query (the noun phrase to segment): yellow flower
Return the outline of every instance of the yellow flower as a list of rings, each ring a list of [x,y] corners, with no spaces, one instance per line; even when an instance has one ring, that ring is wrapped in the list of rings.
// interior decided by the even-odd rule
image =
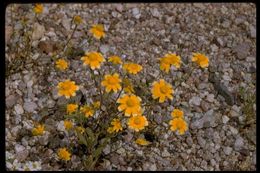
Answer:
[[[183,118],[183,113],[184,115],[183,111],[182,111],[179,109],[174,109],[172,113],[171,114],[173,118]]]
[[[181,68],[180,67],[181,60],[179,55],[178,57],[176,54],[167,54],[162,58],[160,60],[160,69],[166,72],[167,73],[168,73],[171,66],[172,65],[173,65],[177,68]]]
[[[141,145],[145,146],[150,144],[150,142],[143,138],[138,138],[135,142],[140,145]]]
[[[76,111],[78,107],[78,105],[76,104],[68,104],[67,107],[67,113],[70,114]]]
[[[123,111],[124,109],[125,113],[125,116],[135,115],[140,114],[141,110],[140,101],[141,103],[141,98],[137,96],[129,94],[130,95],[124,95],[120,98],[118,99],[117,103],[120,103],[120,106],[118,108],[119,111]]]
[[[36,14],[39,14],[43,12],[43,5],[41,4],[36,4],[33,9]]]
[[[139,131],[145,128],[145,126],[148,126],[148,122],[145,116],[139,115],[135,115],[137,116],[131,116],[133,117],[129,118],[128,123],[129,128],[130,128],[138,132]]]
[[[175,118],[173,119],[168,123],[172,126],[169,128],[173,131],[174,131],[178,130],[180,135],[184,134],[187,130],[188,129],[187,124],[183,118]]]
[[[76,91],[79,90],[79,86],[75,85],[75,82],[74,81],[66,80],[64,82],[60,82],[57,87],[58,89],[58,95],[61,96],[65,96],[67,99],[71,97],[76,95]]]
[[[45,129],[44,125],[37,125],[36,127],[32,129],[32,134],[35,136],[39,135],[43,135]]]
[[[72,122],[68,120],[64,120],[64,126],[66,130],[70,130],[73,126],[73,123]]]
[[[58,151],[58,155],[59,159],[67,161],[71,159],[71,153],[66,150],[68,149],[64,148],[60,148]]]
[[[113,92],[117,92],[117,91],[121,90],[121,84],[120,86],[121,79],[119,78],[119,74],[115,73],[112,75],[105,75],[104,79],[101,83],[102,86],[106,87],[106,92],[111,92],[109,91],[113,90]]]
[[[93,103],[93,107],[96,109],[98,109],[100,106],[100,101],[97,101]]]
[[[108,58],[108,61],[113,63],[114,64],[122,64],[122,61],[120,57],[118,56],[112,56]]]
[[[83,114],[84,112],[85,117],[87,117],[87,118],[91,116],[93,116],[94,112],[94,110],[89,106],[86,105],[82,107],[81,106],[80,110]]]
[[[125,92],[128,93],[134,93],[134,89],[132,84],[130,80],[126,78],[124,80],[123,78],[123,83],[124,87],[123,87]]]
[[[102,24],[96,24],[98,25],[93,25],[91,29],[90,30],[90,31],[96,39],[100,39],[100,38],[105,36],[104,27]]]
[[[112,126],[113,124],[113,130],[117,132],[124,129],[122,127],[121,124],[121,123],[119,119],[113,119],[111,123]]]
[[[173,98],[172,94],[174,93],[174,92],[171,85],[163,80],[164,79],[160,79],[160,81],[158,82],[154,82],[153,85],[151,92],[152,90],[152,97],[155,99],[159,98],[159,102],[161,103],[165,101],[167,97],[168,98],[172,100]]]
[[[77,125],[76,130],[82,134],[85,132],[85,128],[81,127],[82,126],[78,126]]]
[[[60,59],[56,61],[56,68],[58,68],[60,70],[64,70],[68,68],[68,64],[64,59]]]
[[[109,127],[107,130],[108,133],[113,133],[114,131],[113,127]]]
[[[74,16],[74,23],[77,25],[81,24],[83,22],[82,18],[78,15]]]
[[[197,53],[193,53],[192,62],[196,62],[200,67],[204,68],[208,67],[209,63],[209,61],[208,57],[203,54]]]
[[[138,64],[132,63],[126,63],[123,65],[123,69],[127,71],[128,73],[132,74],[136,74],[142,70],[142,66]]]
[[[101,54],[97,52],[88,52],[90,53],[86,53],[85,56],[84,56],[80,59],[84,62],[83,63],[84,66],[89,65],[91,68],[93,70],[97,68],[100,68],[100,64],[105,61],[105,60],[102,55],[103,54]]]

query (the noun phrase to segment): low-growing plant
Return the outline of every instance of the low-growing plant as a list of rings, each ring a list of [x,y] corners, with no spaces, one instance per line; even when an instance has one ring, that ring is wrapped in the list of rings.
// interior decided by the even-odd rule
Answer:
[[[163,77],[168,74],[172,67],[180,69],[182,65],[181,57],[175,53],[170,52],[159,59],[159,67],[160,73],[152,79],[152,82],[139,80],[137,76],[144,70],[144,66],[135,62],[122,60],[119,55],[113,55],[105,57],[97,51],[86,52],[81,58],[83,68],[87,71],[94,83],[96,97],[91,98],[87,98],[83,104],[74,102],[72,100],[83,85],[69,79],[65,79],[59,82],[57,86],[59,96],[69,99],[69,103],[65,105],[66,109],[64,117],[64,126],[65,130],[76,136],[78,145],[84,145],[86,149],[84,165],[87,170],[93,170],[100,157],[105,146],[127,129],[134,132],[136,144],[146,146],[153,142],[143,138],[137,138],[138,134],[148,131],[153,131],[158,126],[151,115],[154,105],[161,105],[166,102],[170,103],[174,98],[175,87],[165,79]],[[171,113],[172,119],[167,123],[171,126],[169,129],[175,132],[179,135],[185,134],[188,130],[188,124],[185,119],[184,113],[181,108],[175,107]],[[94,24],[90,30],[90,32],[96,40],[100,41],[106,36],[103,24]],[[209,64],[209,60],[207,56],[199,53],[194,53],[192,57],[192,61],[202,68],[207,68]],[[57,150],[57,157],[66,162],[71,159],[72,151],[68,146]],[[65,72],[69,66],[69,60],[65,57],[66,53],[60,58],[56,60],[55,65],[58,70]],[[75,16],[72,21],[76,24],[71,35],[65,44],[63,52],[65,52],[74,33],[78,25],[82,23],[83,19],[79,16]],[[32,131],[33,135],[42,135],[44,132],[44,125],[37,125]],[[37,4],[34,9],[35,13],[40,14],[43,8],[42,5]],[[189,73],[183,80],[189,79]],[[104,66],[108,67],[109,71],[105,70]]]

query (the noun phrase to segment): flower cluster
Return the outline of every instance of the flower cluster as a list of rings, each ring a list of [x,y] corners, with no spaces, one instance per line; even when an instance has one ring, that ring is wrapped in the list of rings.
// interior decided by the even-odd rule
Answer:
[[[121,79],[119,78],[119,74],[116,73],[112,75],[105,75],[104,79],[101,84],[101,85],[106,87],[106,92],[110,92],[112,89],[114,93],[115,92],[116,92],[120,90],[121,90],[121,84],[120,86]]]
[[[169,53],[171,54],[166,54],[165,56],[160,59],[160,69],[166,72],[167,73],[169,72],[170,68],[172,65],[176,67],[177,69],[181,67],[180,66],[181,61],[180,56],[178,56],[175,54]]]
[[[59,149],[57,154],[60,159],[66,161],[70,160],[71,158],[71,153],[65,148],[61,148]]]
[[[99,138],[94,139],[95,134],[90,124],[93,124],[94,129],[105,129],[105,133],[110,137],[120,133],[126,127],[135,132],[140,132],[153,127],[153,123],[148,120],[153,104],[162,103],[173,100],[175,91],[177,87],[162,79],[162,75],[151,82],[152,84],[148,91],[151,97],[152,104],[147,104],[146,93],[139,90],[140,86],[134,87],[135,80],[132,79],[143,70],[143,66],[135,62],[131,61],[124,62],[118,55],[113,54],[107,57],[96,51],[88,51],[80,58],[82,63],[91,74],[91,79],[95,81],[95,86],[99,89],[97,93],[93,94],[95,98],[89,103],[90,98],[84,99],[87,100],[79,103],[69,102],[66,106],[66,119],[60,123],[63,129],[61,131],[66,131],[67,134],[74,134],[73,129],[81,141],[85,136],[87,140],[83,140],[84,145],[95,143]],[[174,109],[171,114],[173,118],[169,121],[170,129],[178,134],[183,135],[188,129],[188,125],[184,118],[184,114],[182,110],[178,109]],[[180,69],[182,64],[181,57],[175,53],[166,53],[163,57],[159,59],[159,69],[168,74],[173,65],[176,69]],[[73,81],[68,79],[62,82],[58,82],[58,96],[64,96],[68,99],[76,95],[80,87]],[[89,30],[93,37],[103,42],[105,35],[104,26],[100,24],[96,24]],[[194,53],[191,61],[196,63],[202,68],[208,67],[209,61],[207,56],[199,53]],[[62,160],[67,161],[71,159],[71,152],[66,148],[60,148],[57,152],[58,158]],[[55,63],[56,68],[62,71],[68,69],[69,63],[65,56],[64,59],[58,59]],[[152,143],[144,138],[139,137],[134,142],[139,145],[146,146]],[[44,131],[44,126],[39,125],[32,130],[33,135],[41,135]],[[83,22],[81,16],[74,16],[73,21],[76,27]],[[103,66],[114,67],[112,71],[104,73]],[[140,85],[144,84],[140,81]],[[108,99],[111,98],[112,102]],[[106,123],[104,125],[100,123]]]
[[[166,99],[167,98],[171,100],[173,99],[173,96],[172,95],[174,92],[171,85],[168,83],[164,81],[166,80],[160,79],[159,82],[155,82],[153,83],[152,92],[152,97],[155,99],[159,98],[159,102],[161,103],[165,101]]]
[[[176,130],[178,131],[180,135],[183,135],[188,129],[186,121],[184,120],[183,111],[182,111],[179,109],[174,109],[172,113],[171,114],[173,119],[169,122],[169,123],[171,127],[169,128],[173,131],[177,131]]]
[[[66,80],[64,82],[60,82],[57,87],[58,89],[58,95],[61,96],[65,96],[67,99],[71,97],[76,95],[76,91],[79,90],[79,86],[76,85],[74,81]]]
[[[34,136],[43,135],[45,129],[44,125],[39,124],[34,128],[32,129],[32,133]]]
[[[33,11],[37,14],[38,14],[42,13],[44,8],[42,4],[35,4],[34,9],[33,7]]]
[[[117,132],[123,130],[123,127],[122,129],[121,123],[119,119],[113,119],[111,123],[112,127],[109,127],[107,131],[110,133]]]

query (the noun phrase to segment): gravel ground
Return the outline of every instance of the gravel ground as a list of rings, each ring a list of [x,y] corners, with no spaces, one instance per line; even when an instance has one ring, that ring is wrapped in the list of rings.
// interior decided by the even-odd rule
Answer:
[[[174,106],[181,107],[184,111],[190,129],[184,136],[179,136],[169,130],[166,110],[156,106],[155,120],[160,125],[154,130],[158,137],[153,141],[152,145],[145,147],[139,146],[133,142],[133,134],[129,131],[115,142],[111,143],[105,149],[96,170],[243,170],[256,170],[256,142],[255,101],[249,102],[254,99],[256,88],[256,8],[254,4],[234,3],[172,4],[174,3],[162,4],[157,3],[147,4],[44,4],[45,9],[43,14],[39,15],[37,22],[33,18],[32,5],[14,5],[12,14],[10,5],[6,11],[6,63],[8,68],[11,64],[17,63],[21,68],[6,76],[6,165],[9,170],[14,170],[13,165],[17,165],[35,161],[39,163],[39,169],[46,170],[82,170],[83,166],[80,158],[74,153],[70,162],[63,164],[57,159],[55,154],[57,149],[69,143],[69,138],[64,138],[63,132],[56,128],[63,118],[57,107],[66,103],[66,99],[58,98],[55,88],[59,81],[68,77],[78,83],[89,83],[88,74],[83,70],[80,56],[70,55],[70,67],[66,73],[58,72],[51,57],[53,49],[58,49],[60,45],[72,32],[70,25],[71,20],[74,15],[80,15],[86,23],[78,27],[71,41],[76,53],[82,51],[98,50],[106,57],[112,54],[120,55],[123,59],[133,61],[143,65],[145,77],[139,80],[151,81],[151,76],[156,76],[159,72],[159,65],[157,59],[170,51],[175,52],[180,55],[184,63],[191,63],[191,53],[197,51],[206,54],[209,58],[211,66],[207,69],[195,69],[189,79],[182,83],[181,87],[175,91],[174,98],[171,105],[167,105],[171,111]],[[23,29],[22,21],[27,19],[28,25],[35,28],[35,32],[32,37],[32,59],[24,58],[20,62],[14,53],[15,45],[25,46],[21,36],[28,31]],[[101,42],[94,42],[90,44],[86,39],[91,36],[88,31],[93,23],[105,24],[106,38]],[[33,121],[40,121],[48,126],[48,132],[41,136],[32,136],[30,132],[33,126]],[[165,76],[166,81],[174,84],[175,79],[180,77],[189,72],[189,67],[179,70],[171,69],[170,74]],[[83,92],[87,96],[91,95],[92,89],[85,88]],[[243,99],[244,95],[253,95],[248,99]],[[241,93],[240,87],[245,89],[246,93]],[[80,99],[83,95],[77,95],[76,99]]]

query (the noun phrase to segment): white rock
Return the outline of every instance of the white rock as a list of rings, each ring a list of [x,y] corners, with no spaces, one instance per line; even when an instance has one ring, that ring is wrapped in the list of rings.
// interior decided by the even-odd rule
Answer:
[[[255,62],[256,61],[256,57],[250,56],[251,57],[247,57],[246,60],[248,62]]]
[[[109,46],[107,45],[101,45],[100,47],[100,51],[104,54],[106,54],[109,50]]]
[[[224,149],[223,150],[226,155],[230,155],[232,151],[232,148],[230,147],[224,147]]]
[[[250,34],[252,38],[256,38],[256,31],[255,27],[251,26],[250,27]]]
[[[18,114],[19,115],[24,113],[23,107],[21,105],[17,104],[18,105],[15,105],[14,109],[17,115]]]
[[[141,15],[139,9],[137,8],[133,8],[132,11],[133,16],[137,19],[139,19]]]
[[[127,171],[132,171],[133,168],[131,167],[127,167]]]
[[[244,141],[242,137],[240,135],[236,140],[234,144],[234,149],[237,151],[241,150],[244,145]]]
[[[23,106],[25,110],[25,111],[30,112],[34,112],[37,107],[37,104],[33,102],[25,102]]]
[[[189,101],[189,103],[190,105],[199,106],[201,102],[201,98],[196,96],[193,96]]]
[[[111,149],[110,145],[106,145],[106,146],[103,150],[104,154],[106,155],[110,153]]]
[[[229,116],[228,118],[225,114],[222,118],[222,121],[225,125],[229,120]]]
[[[63,27],[67,30],[70,30],[70,24],[71,22],[66,18],[65,17],[62,21],[62,23]]]
[[[212,101],[213,103],[215,99],[214,98],[214,94],[208,94],[207,97],[207,101],[212,103]]]
[[[121,4],[116,4],[116,9],[118,12],[122,12],[123,10],[123,5]]]
[[[162,157],[170,157],[171,156],[169,152],[168,153],[167,149],[164,149],[163,153],[162,151]]]
[[[143,156],[143,151],[141,150],[136,150],[137,155],[139,156]]]
[[[231,132],[233,135],[237,135],[238,134],[238,130],[232,126],[229,126],[229,128]]]
[[[25,148],[23,145],[17,144],[15,146],[15,152],[18,153],[26,149]]]
[[[33,80],[30,80],[27,84],[28,89],[29,88],[32,87],[33,83]]]
[[[32,40],[37,40],[43,37],[43,36],[45,32],[45,27],[44,26],[39,24],[40,23],[35,23],[33,27],[34,27],[32,35]]]
[[[65,131],[64,122],[65,121],[61,121],[56,124],[57,128],[57,130],[61,131]]]
[[[155,8],[151,10],[152,16],[156,17],[160,17],[161,15],[157,8]]]
[[[157,169],[156,164],[152,164],[149,169],[151,171],[156,171]]]

